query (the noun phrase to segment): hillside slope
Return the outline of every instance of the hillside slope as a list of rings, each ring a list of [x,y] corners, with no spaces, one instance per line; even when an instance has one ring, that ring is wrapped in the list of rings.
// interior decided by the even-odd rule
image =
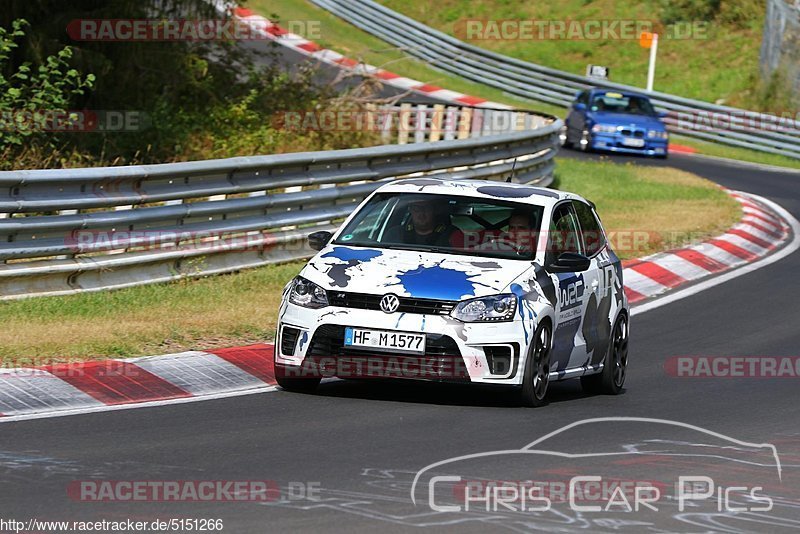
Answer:
[[[564,0],[557,2],[538,0],[524,2],[505,0],[378,0],[381,4],[474,45],[528,61],[578,74],[585,74],[587,63],[610,66],[612,81],[642,87],[646,85],[649,51],[639,45],[637,27],[661,29],[662,34],[659,43],[655,84],[656,90],[703,100],[750,108],[764,108],[761,95],[765,89],[759,79],[758,60],[765,9],[764,0],[678,0],[669,3],[650,0],[627,2],[612,0]]]

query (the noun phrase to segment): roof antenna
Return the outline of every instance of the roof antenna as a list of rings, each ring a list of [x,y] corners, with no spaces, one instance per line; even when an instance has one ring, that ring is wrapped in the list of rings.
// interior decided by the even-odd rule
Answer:
[[[513,162],[512,164],[512,168],[510,173],[506,180],[506,183],[511,183],[513,178],[515,174],[515,169],[518,157],[515,157]]]

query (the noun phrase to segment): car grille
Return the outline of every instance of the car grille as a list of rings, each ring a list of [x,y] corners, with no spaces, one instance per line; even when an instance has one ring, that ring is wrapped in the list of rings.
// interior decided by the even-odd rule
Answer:
[[[322,325],[316,331],[309,346],[304,366],[314,365],[324,376],[339,376],[343,378],[405,378],[444,381],[470,381],[466,366],[455,341],[448,336],[441,334],[426,334],[426,351],[424,355],[401,353],[392,354],[366,351],[344,347],[344,326],[334,325]]]
[[[448,315],[456,304],[456,301],[414,298],[399,296],[399,306],[396,312],[403,313],[421,314]],[[354,308],[372,310],[380,310],[380,301],[384,295],[378,295],[348,292],[334,291],[328,291],[328,300],[330,305],[339,307]]]
[[[622,135],[628,137],[632,137],[641,139],[645,137],[646,133],[645,130],[637,129],[625,128],[618,130]]]

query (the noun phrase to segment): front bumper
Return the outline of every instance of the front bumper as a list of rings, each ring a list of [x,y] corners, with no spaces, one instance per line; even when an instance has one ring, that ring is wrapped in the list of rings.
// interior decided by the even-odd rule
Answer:
[[[593,133],[589,145],[592,150],[631,154],[637,154],[651,156],[666,156],[668,153],[668,140],[663,139],[637,138],[636,140],[645,142],[642,147],[632,147],[625,144],[627,139],[632,139],[619,134],[615,134]]]
[[[463,323],[444,315],[401,313],[386,314],[379,311],[330,306],[316,310],[285,303],[279,321],[275,352],[276,370],[308,377],[312,376],[350,378],[401,378],[417,380],[519,385],[522,378],[520,355],[526,353],[528,338],[532,337],[532,329],[520,320],[498,323]],[[344,327],[350,327],[412,333],[424,333],[426,337],[426,351],[424,355],[343,347]]]

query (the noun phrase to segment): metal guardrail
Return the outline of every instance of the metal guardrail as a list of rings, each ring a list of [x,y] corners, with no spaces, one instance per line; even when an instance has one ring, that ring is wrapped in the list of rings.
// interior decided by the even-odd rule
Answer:
[[[642,89],[572,74],[516,59],[470,45],[369,0],[310,0],[316,5],[395,46],[431,64],[434,68],[500,89],[509,94],[566,107],[572,102],[576,93],[588,87],[600,86],[604,88],[645,92]],[[721,106],[659,92],[650,92],[650,96],[657,107],[669,114],[665,120],[670,131],[706,140],[800,159],[800,133],[795,118],[782,118],[774,115]]]
[[[8,171],[0,174],[0,299],[94,291],[226,272],[310,256],[305,239],[308,232],[334,228],[372,191],[389,180],[408,176],[445,174],[457,178],[505,179],[514,170],[514,181],[546,186],[551,182],[561,120],[535,113],[458,107],[405,105],[387,110],[368,110],[367,119],[379,127],[382,138],[399,144],[333,151],[297,153],[154,165],[77,169]]]

